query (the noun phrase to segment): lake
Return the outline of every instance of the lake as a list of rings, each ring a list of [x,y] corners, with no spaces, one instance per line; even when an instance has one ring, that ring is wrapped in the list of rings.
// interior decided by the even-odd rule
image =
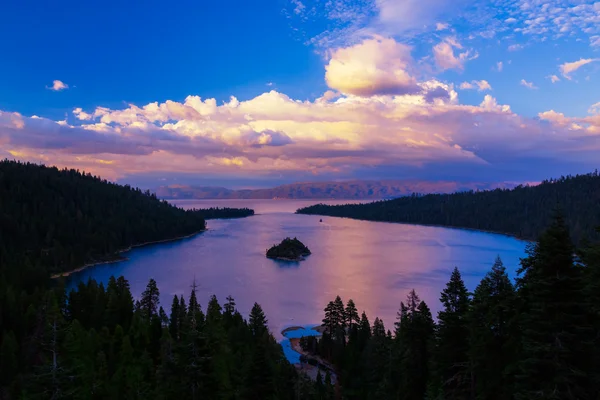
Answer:
[[[386,328],[393,330],[397,310],[409,291],[414,288],[422,300],[426,301],[434,313],[440,309],[439,297],[455,265],[459,268],[469,289],[473,291],[499,254],[513,278],[527,243],[508,236],[465,230],[356,220],[294,214],[295,209],[320,202],[313,200],[206,200],[202,201],[178,201],[174,203],[184,208],[231,207],[250,207],[258,214],[249,218],[226,220],[209,220],[207,231],[192,238],[135,249],[125,254],[128,259],[119,263],[94,266],[69,277],[70,286],[92,277],[106,284],[111,275],[123,275],[129,280],[133,295],[139,297],[151,277],[157,281],[161,295],[161,304],[169,313],[173,295],[184,295],[187,301],[192,283],[196,281],[198,299],[204,307],[213,293],[223,305],[228,294],[233,296],[241,313],[246,317],[255,301],[262,305],[275,336],[281,338],[280,331],[287,326],[318,324],[323,317],[323,308],[339,294],[345,302],[352,297],[360,312],[366,311],[371,321],[377,316],[383,318]],[[312,255],[300,262],[283,262],[265,258],[265,250],[288,236],[298,238],[310,248]],[[327,203],[348,203],[348,201],[320,201]]]

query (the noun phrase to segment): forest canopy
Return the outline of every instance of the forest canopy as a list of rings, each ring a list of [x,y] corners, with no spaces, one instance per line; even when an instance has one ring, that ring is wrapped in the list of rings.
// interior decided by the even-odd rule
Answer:
[[[536,240],[550,222],[553,210],[560,208],[565,215],[574,242],[579,243],[586,238],[591,240],[600,238],[595,228],[600,226],[600,177],[597,171],[589,174],[563,177],[544,181],[536,186],[521,185],[513,189],[498,189],[486,191],[470,191],[451,194],[434,194],[422,195],[416,194],[391,200],[373,202],[365,204],[350,204],[334,206],[319,204],[296,210],[300,214],[324,215],[376,221],[394,222],[467,228],[509,234],[523,239]]]
[[[254,210],[245,209],[215,208],[204,210],[184,210],[159,199],[154,194],[126,185],[121,185],[72,169],[60,170],[54,167],[5,160],[0,162],[0,275],[4,275],[8,280],[41,280],[53,273],[66,271],[79,267],[85,263],[101,261],[114,257],[115,253],[134,245],[186,236],[202,231],[206,228],[205,219],[237,217],[252,215]]]

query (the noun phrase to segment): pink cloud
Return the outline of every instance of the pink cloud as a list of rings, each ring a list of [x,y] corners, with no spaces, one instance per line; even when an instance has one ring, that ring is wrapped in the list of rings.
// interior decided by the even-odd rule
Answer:
[[[376,38],[367,40],[354,46],[334,50],[327,65],[325,78],[329,87],[343,93],[364,96],[370,96],[380,94],[402,94],[413,93],[419,90],[415,79],[411,75],[409,71],[412,61],[410,47],[388,38]]]

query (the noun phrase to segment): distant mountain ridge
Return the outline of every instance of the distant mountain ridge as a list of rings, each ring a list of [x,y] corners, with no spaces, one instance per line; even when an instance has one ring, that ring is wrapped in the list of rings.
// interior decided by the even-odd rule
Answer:
[[[312,182],[288,184],[266,189],[250,189],[234,190],[221,187],[176,185],[162,186],[155,190],[157,197],[164,199],[272,199],[276,198],[283,199],[389,199],[409,195],[413,193],[450,193],[474,190],[483,190],[499,188],[512,188],[518,185],[513,183],[491,183],[471,182],[465,183],[449,181],[390,180],[383,180],[379,181],[353,181],[331,182]]]

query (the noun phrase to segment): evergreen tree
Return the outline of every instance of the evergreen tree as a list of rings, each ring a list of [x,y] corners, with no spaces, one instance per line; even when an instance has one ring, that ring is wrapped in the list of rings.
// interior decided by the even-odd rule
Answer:
[[[261,336],[257,337],[256,345],[251,355],[249,366],[246,374],[244,398],[248,400],[261,399],[275,399],[275,391],[273,377],[273,369],[272,365],[267,358],[267,351],[268,333],[263,330]],[[258,332],[254,327],[252,332]]]
[[[335,331],[336,323],[335,310],[335,306],[333,301],[330,301],[327,305],[324,310],[325,315],[323,320],[322,321],[322,325],[326,328],[330,335],[331,334]]]
[[[263,337],[266,332],[268,332],[267,322],[268,322],[263,311],[261,307],[258,303],[254,303],[249,318],[249,325],[252,332],[254,336],[258,338]]]
[[[179,317],[180,319],[179,310],[179,300],[175,294],[172,303],[170,316],[169,323],[169,332],[171,337],[177,340],[180,338],[179,332],[180,324]]]
[[[583,278],[584,284],[584,295],[588,308],[588,313],[592,326],[592,337],[595,338],[593,342],[591,375],[593,380],[592,385],[595,388],[591,394],[590,398],[600,398],[600,242],[592,244],[588,243],[581,249],[579,254],[581,262],[584,268]]]
[[[224,306],[224,311],[226,315],[231,316],[233,315],[236,310],[235,305],[236,307],[236,304],[234,299],[232,296],[228,296],[226,299],[227,301]]]
[[[358,315],[358,311],[354,302],[351,298],[347,304],[345,310],[346,324],[349,328],[350,330],[360,323],[360,316]]]
[[[581,279],[583,270],[575,265],[573,257],[574,249],[561,212],[556,212],[548,230],[540,236],[539,241],[528,249],[528,257],[522,260],[518,285],[523,304],[519,320],[522,333],[522,344],[516,390],[517,399],[545,398],[550,399],[588,399],[592,390],[592,386],[590,374],[592,349],[591,344],[591,332],[588,312],[581,306],[583,287]]]
[[[436,377],[442,388],[444,399],[451,400],[468,398],[471,393],[472,380],[470,373],[468,354],[468,320],[467,316],[470,302],[469,295],[458,268],[454,268],[450,280],[443,291],[440,298],[443,308],[438,314],[437,345],[435,357],[436,371]]]
[[[511,399],[514,387],[512,382],[513,370],[517,355],[518,330],[515,322],[516,310],[516,292],[499,257],[498,256],[491,270],[482,280],[474,292],[469,319],[470,334],[469,338],[471,367],[475,378],[475,390],[478,400]]]
[[[403,302],[399,313],[399,320],[396,326],[396,334],[398,357],[398,392],[401,398],[407,400],[424,400],[430,375],[429,368],[434,336],[434,324],[431,313],[426,303],[421,301],[415,291],[411,290],[407,298],[406,306]]]
[[[140,302],[141,308],[143,312],[143,316],[148,320],[157,315],[159,302],[160,298],[160,294],[155,279],[150,279],[148,283],[146,288],[142,294]]]

